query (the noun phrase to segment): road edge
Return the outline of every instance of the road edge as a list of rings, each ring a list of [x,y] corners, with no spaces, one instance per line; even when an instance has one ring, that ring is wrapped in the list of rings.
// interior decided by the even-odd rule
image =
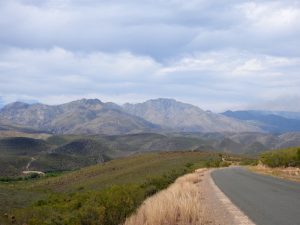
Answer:
[[[240,209],[231,201],[221,189],[217,186],[212,177],[211,174],[215,169],[209,171],[209,183],[213,189],[216,195],[216,196],[223,206],[232,216],[234,220],[235,224],[240,225],[255,225],[255,223]]]

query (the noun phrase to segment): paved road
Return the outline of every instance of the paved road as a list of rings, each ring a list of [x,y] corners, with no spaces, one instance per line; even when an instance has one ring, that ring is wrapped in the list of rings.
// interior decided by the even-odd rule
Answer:
[[[300,183],[298,183],[263,175],[259,175],[248,171],[245,168],[229,168],[212,171],[212,177],[216,184],[231,200],[238,207],[254,222],[258,225],[300,225]]]

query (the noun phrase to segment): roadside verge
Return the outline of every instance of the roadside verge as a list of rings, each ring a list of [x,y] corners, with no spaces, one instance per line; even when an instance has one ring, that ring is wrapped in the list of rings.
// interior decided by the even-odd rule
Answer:
[[[127,219],[124,225],[197,225],[203,225],[208,224],[212,225],[216,224],[221,225],[253,225],[254,223],[229,200],[225,195],[215,184],[211,176],[212,169],[200,169],[179,178],[171,185],[166,189],[145,200],[136,212],[136,213]]]

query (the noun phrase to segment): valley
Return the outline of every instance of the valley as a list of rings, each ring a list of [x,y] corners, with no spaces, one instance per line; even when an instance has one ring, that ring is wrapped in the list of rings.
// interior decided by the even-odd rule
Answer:
[[[165,134],[151,133],[140,133],[138,134],[116,135],[48,135],[45,139],[30,138],[25,133],[24,137],[9,137],[5,136],[0,138],[0,147],[1,163],[0,178],[21,176],[22,171],[27,170],[40,171],[45,173],[49,172],[68,171],[79,169],[86,166],[103,163],[116,158],[125,157],[136,154],[151,152],[184,151],[209,152],[218,152],[240,154],[245,154],[252,157],[264,151],[268,150],[300,145],[300,133],[292,133],[280,135],[256,133],[172,133]],[[32,157],[35,159],[33,162]]]

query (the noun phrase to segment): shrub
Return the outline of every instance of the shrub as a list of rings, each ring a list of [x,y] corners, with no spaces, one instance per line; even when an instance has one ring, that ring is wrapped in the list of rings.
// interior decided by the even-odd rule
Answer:
[[[258,160],[257,159],[253,159],[245,158],[247,159],[242,159],[239,164],[242,165],[256,166],[258,164]]]
[[[220,162],[219,166],[222,167],[228,167],[232,164],[229,162],[223,161],[221,162]]]
[[[289,149],[284,149],[271,151],[263,153],[260,155],[260,159],[262,163],[268,166],[273,167],[286,167],[291,166],[293,167],[300,166],[300,158],[299,160],[300,154],[300,149],[298,148],[287,148]]]
[[[212,159],[208,160],[205,164],[205,167],[209,168],[212,167],[220,167],[220,163],[222,162],[221,159]]]

